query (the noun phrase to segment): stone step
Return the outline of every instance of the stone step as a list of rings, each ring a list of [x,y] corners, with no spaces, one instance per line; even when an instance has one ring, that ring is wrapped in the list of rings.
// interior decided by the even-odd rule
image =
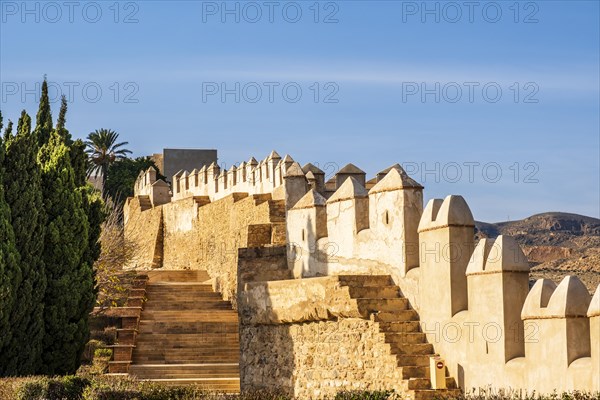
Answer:
[[[239,341],[226,342],[219,346],[207,344],[202,342],[172,343],[166,343],[158,342],[154,343],[137,341],[134,354],[135,356],[142,355],[148,352],[155,352],[158,354],[164,354],[170,351],[172,355],[176,354],[218,354],[222,352],[239,353]]]
[[[128,296],[125,305],[128,307],[142,307],[144,306],[145,298],[144,296]]]
[[[133,365],[140,364],[146,364],[150,363],[155,364],[159,363],[170,364],[203,363],[216,363],[220,362],[227,363],[234,363],[239,362],[239,352],[232,354],[220,354],[198,355],[178,355],[176,356],[155,354],[136,356],[132,358]]]
[[[144,289],[135,289],[131,288],[133,289],[129,289],[128,296],[131,297],[144,297],[146,293],[146,290]]]
[[[197,291],[181,293],[172,293],[172,291],[166,291],[164,292],[151,292],[150,294],[151,298],[149,298],[147,293],[143,296],[149,300],[156,301],[165,301],[194,300],[198,301],[211,300],[222,300],[222,296],[217,293],[205,291]]]
[[[205,321],[191,322],[181,322],[177,321],[163,322],[151,320],[141,320],[138,328],[140,333],[148,334],[149,333],[160,333],[169,334],[173,333],[178,334],[197,334],[218,333],[222,334],[229,333],[239,333],[239,327],[237,321],[233,322],[209,322]]]
[[[430,378],[429,371],[429,366],[402,366],[401,369],[403,379],[418,378]]]
[[[415,321],[419,321],[418,314],[413,310],[401,310],[399,311],[386,311],[380,312],[374,315],[374,320],[377,322],[394,322]]]
[[[149,279],[149,284],[152,284],[156,282],[184,282],[188,283],[193,281],[202,282],[209,280],[210,276],[207,271],[203,270],[153,270],[151,271],[147,271],[146,273]]]
[[[350,296],[353,298],[360,298],[383,299],[390,299],[400,297],[399,290],[397,286],[393,286],[389,286],[373,287],[352,287],[354,286],[349,287]]]
[[[429,362],[430,355],[418,355],[400,354],[396,354],[397,362],[397,366],[401,367],[408,366],[429,366],[430,360]]]
[[[133,345],[136,339],[138,331],[137,329],[118,329],[116,330],[117,334],[117,343],[127,345]]]
[[[239,393],[240,389],[239,378],[207,378],[205,379],[189,378],[187,379],[148,379],[144,381],[157,383],[161,385],[176,386],[193,385],[208,391],[215,391],[227,393]]]
[[[407,389],[409,390],[428,389],[432,389],[431,382],[429,378],[409,378],[407,381]],[[446,376],[446,385],[447,389],[457,389],[456,384],[454,379]]]
[[[239,375],[239,364],[235,363],[212,363],[208,364],[144,364],[132,365],[129,370],[130,374],[134,375],[141,379],[153,379],[191,378],[226,377],[237,378]]]
[[[157,349],[196,349],[207,346],[214,347],[235,346],[239,346],[239,338],[218,338],[220,337],[204,338],[200,337],[200,338],[185,340],[180,340],[160,339],[154,340],[145,338],[136,340],[136,344],[138,351],[151,350],[153,347]]]
[[[399,332],[397,333],[404,332],[408,333],[411,332],[421,332],[420,321],[400,321],[402,322],[395,321],[392,322],[378,322],[380,331],[385,333],[390,332]]]
[[[145,288],[147,293],[154,292],[177,293],[182,293],[188,291],[203,291],[214,292],[211,284],[202,283],[198,282],[154,282],[152,283],[148,283]]]
[[[382,299],[370,299],[358,298],[356,300],[360,311],[365,311],[371,313],[384,311],[395,312],[393,311],[407,310],[408,306],[408,300],[404,298]]]
[[[433,345],[429,343],[406,344],[404,343],[389,343],[390,347],[393,354],[398,354],[421,355],[434,355]]]
[[[109,374],[127,374],[129,368],[131,363],[130,359],[129,361],[110,361],[109,364]]]
[[[141,380],[148,380],[166,385],[197,385],[206,389],[229,393],[239,393],[239,329],[237,312],[233,310],[230,302],[223,301],[219,293],[214,293],[211,283],[201,283],[209,279],[207,271],[157,270],[148,272],[148,283],[143,294],[144,300],[143,306],[131,358],[132,362],[128,367],[129,373]],[[119,366],[114,366],[115,372],[127,372],[119,371]]]
[[[199,298],[196,300],[167,300],[169,301],[158,300],[153,297],[145,302],[144,309],[149,311],[158,310],[162,311],[165,310],[176,310],[187,311],[194,310],[198,311],[219,310],[232,310],[231,303],[221,300],[216,300]]]
[[[389,333],[385,332],[385,343],[402,343],[411,344],[422,343],[426,343],[427,339],[425,334],[420,332],[415,332],[409,333],[399,332]]]
[[[144,310],[141,316],[141,320],[169,321],[184,322],[197,322],[201,321],[206,322],[237,322],[238,318],[237,313],[231,311],[221,310],[188,311],[179,313],[180,312],[175,313],[171,311],[160,311]]]
[[[339,275],[338,278],[341,284],[344,285],[354,287],[359,287],[374,286],[376,287],[389,286],[393,284],[392,278],[388,275]]]

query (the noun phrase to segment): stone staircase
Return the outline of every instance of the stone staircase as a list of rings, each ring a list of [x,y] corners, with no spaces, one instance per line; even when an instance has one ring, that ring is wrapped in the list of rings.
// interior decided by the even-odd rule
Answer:
[[[144,211],[152,208],[152,204],[149,196],[147,195],[141,195],[139,196],[138,196],[140,204],[141,211]]]
[[[389,345],[390,353],[396,357],[397,366],[400,370],[403,381],[399,385],[409,399],[420,400],[458,396],[462,392],[457,387],[455,380],[446,372],[446,390],[433,390],[431,386],[429,366],[430,357],[436,355],[432,344],[427,342],[426,334],[422,332],[418,315],[415,310],[410,309],[408,300],[400,295],[400,291],[389,275],[348,275],[339,277],[341,285],[348,287],[351,298],[355,299],[361,313],[377,323],[379,330]]]
[[[232,308],[230,303],[222,300],[220,294],[213,291],[210,282],[206,283],[210,276],[204,271],[160,271],[156,270],[147,272],[148,280],[145,289],[145,297],[134,343],[131,363],[128,370],[129,374],[141,380],[148,380],[173,385],[197,385],[206,389],[227,392],[239,392],[239,338],[237,313]]]

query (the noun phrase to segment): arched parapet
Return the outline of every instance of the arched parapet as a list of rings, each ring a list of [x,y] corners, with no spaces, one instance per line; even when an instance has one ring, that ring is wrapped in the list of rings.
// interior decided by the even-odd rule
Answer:
[[[531,371],[529,386],[544,392],[548,392],[557,387],[565,388],[569,386],[570,366],[577,360],[590,357],[590,320],[587,316],[591,297],[584,284],[576,276],[567,276],[557,286],[549,280],[541,279],[536,282],[528,295],[521,314],[525,324],[525,353],[528,367]]]
[[[490,274],[507,272],[528,273],[530,269],[529,263],[521,248],[514,238],[510,236],[501,235],[494,239],[485,238],[480,240],[473,253],[467,268],[466,275]]]
[[[494,239],[481,239],[472,254],[466,272],[468,287],[468,293],[469,315],[475,320],[481,323],[481,327],[476,327],[477,332],[474,336],[476,341],[473,345],[476,353],[485,353],[488,359],[500,365],[514,358],[524,356],[523,325],[521,317],[521,311],[529,291],[529,263],[515,239],[509,236],[502,235]],[[500,334],[493,340],[489,340],[483,329],[491,325],[495,326]]]
[[[600,376],[600,284],[596,289],[587,311],[587,315],[590,320],[590,350],[592,369],[592,376],[596,377]],[[593,384],[592,390],[600,391],[600,380],[596,379],[592,384]]]
[[[522,320],[534,319],[538,319],[547,315],[547,309],[550,298],[558,285],[551,280],[547,279],[538,279],[529,292],[523,307],[521,314]]]
[[[456,195],[449,195],[444,200],[436,199],[430,200],[422,214],[418,227],[419,245],[420,282],[428,282],[420,287],[420,310],[435,321],[443,321],[468,308],[467,279],[465,274],[472,253],[474,249],[474,219],[470,209],[463,197]]]
[[[419,225],[419,232],[450,227],[463,227],[474,228],[475,222],[471,211],[464,198],[459,195],[449,195],[442,201],[439,199],[434,199],[429,209],[424,213]]]

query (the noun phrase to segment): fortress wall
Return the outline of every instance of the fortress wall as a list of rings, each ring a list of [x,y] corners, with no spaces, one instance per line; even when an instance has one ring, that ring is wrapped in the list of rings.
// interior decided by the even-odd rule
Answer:
[[[125,208],[126,220],[126,239],[137,243],[140,248],[140,259],[136,261],[136,268],[194,269],[207,270],[212,279],[216,290],[220,291],[225,299],[235,301],[235,294],[237,287],[238,249],[253,246],[261,246],[285,243],[285,237],[282,233],[284,206],[282,201],[272,201],[270,195],[252,196],[246,194],[236,193],[211,203],[206,199],[186,198],[142,211],[137,197],[130,199]]]
[[[460,195],[431,200],[423,210],[422,188],[397,165],[383,171],[365,187],[364,174],[353,165],[330,182],[328,191],[320,191],[322,175],[310,164],[301,169],[297,163],[265,159],[259,163],[251,161],[223,173],[216,165],[190,174],[183,172],[178,176],[179,188],[173,188],[182,198],[168,204],[152,218],[164,218],[164,265],[206,268],[215,281],[215,286],[231,299],[240,285],[240,304],[243,387],[250,388],[280,384],[296,393],[315,393],[345,382],[329,374],[349,371],[347,362],[336,356],[344,354],[346,342],[358,344],[357,360],[369,360],[373,349],[364,349],[365,337],[356,342],[349,328],[371,330],[369,321],[359,320],[342,289],[336,286],[335,276],[342,274],[391,275],[413,308],[419,312],[423,329],[436,351],[446,359],[448,369],[462,388],[490,387],[522,389],[547,393],[553,390],[598,390],[600,383],[592,379],[599,374],[600,293],[592,298],[575,276],[567,278],[558,286],[542,281],[529,290],[528,278],[529,266],[517,242],[507,237],[480,241],[475,247],[473,215]],[[312,354],[320,328],[340,330],[345,346],[331,343],[334,355]],[[287,260],[280,247],[270,255],[239,247],[281,244],[286,238]],[[300,278],[320,276],[310,288]],[[136,217],[135,201],[126,218]],[[237,190],[263,195],[238,194]],[[277,281],[296,277],[292,283]],[[278,202],[268,201],[265,196],[282,200]],[[354,377],[347,384],[362,380]],[[281,216],[287,211],[286,224]]]
[[[274,272],[284,268],[287,272],[284,248],[268,249],[240,249],[240,284],[245,288],[238,291],[238,308],[240,319],[240,371],[242,391],[264,389],[283,391],[298,398],[313,398],[334,397],[339,390],[380,390],[393,389],[400,392],[401,370],[396,368],[396,358],[389,353],[389,347],[375,322],[362,319],[356,301],[350,297],[348,287],[342,285],[336,276],[299,280]],[[272,271],[257,275],[251,271]]]
[[[379,176],[379,182],[368,191],[353,176],[349,176],[327,200],[313,188],[287,211],[287,234],[289,250],[289,267],[295,278],[345,274],[390,274],[416,309],[418,306],[418,289],[419,239],[417,228],[423,210],[422,187],[405,173],[398,164]]]
[[[129,267],[143,269],[157,267],[156,260],[160,260],[162,256],[162,249],[160,245],[161,236],[162,212],[161,208],[155,208],[144,211],[141,209],[139,197],[128,199],[124,209],[125,228],[124,230],[125,240],[136,243],[135,257],[132,263]]]
[[[242,391],[260,389],[283,390],[289,395],[293,395],[303,399],[328,397],[333,398],[341,390],[384,390],[393,389],[401,393],[402,388],[398,386],[402,379],[399,368],[395,368],[396,360],[394,356],[389,355],[389,345],[385,343],[383,335],[379,333],[375,322],[362,319],[351,318],[334,321],[324,321],[293,324],[265,325],[240,325],[240,340],[241,348],[240,371]]]
[[[458,196],[448,196],[445,200],[435,199],[428,203],[419,226],[421,245],[421,277],[419,310],[425,332],[437,351],[445,358],[451,374],[457,377],[460,387],[473,388],[491,386],[549,393],[553,391],[592,390],[598,385],[593,381],[590,343],[590,296],[585,287],[576,277],[567,277],[558,285],[546,280],[539,280],[530,291],[528,281],[529,264],[520,247],[513,238],[501,236],[494,240],[482,239],[469,257],[465,257],[472,242],[472,216],[465,201]]]
[[[404,179],[401,169],[392,168],[368,191],[355,179],[348,177],[327,200],[312,189],[288,211],[287,235],[290,256],[288,263],[295,278],[344,274],[390,274],[420,315],[423,328],[436,350],[446,359],[449,370],[463,388],[493,386],[549,393],[555,390],[596,389],[599,384],[592,377],[598,375],[598,346],[593,344],[600,316],[593,313],[589,294],[576,277],[570,277],[568,294],[555,297],[562,310],[549,317],[543,313],[526,318],[521,314],[529,295],[529,264],[519,245],[510,236],[480,241],[476,249],[474,238],[474,218],[462,196],[449,196],[444,199],[434,199],[422,210],[422,193],[418,185],[410,184]],[[278,296],[268,296],[272,300],[293,308]],[[577,304],[578,312],[570,314],[563,310]]]
[[[268,200],[260,200],[244,194],[235,194],[208,204],[200,206],[191,198],[174,201],[163,206],[164,212],[164,267],[170,269],[198,269],[207,270],[214,282],[215,288],[222,293],[225,299],[234,299],[237,282],[237,256],[239,248],[248,247],[248,231],[257,233],[256,224],[262,229],[262,234],[252,236],[253,246],[271,244],[271,234],[264,235],[266,229],[271,229],[271,222],[273,218],[273,204]],[[256,243],[257,238],[262,238],[262,243]]]

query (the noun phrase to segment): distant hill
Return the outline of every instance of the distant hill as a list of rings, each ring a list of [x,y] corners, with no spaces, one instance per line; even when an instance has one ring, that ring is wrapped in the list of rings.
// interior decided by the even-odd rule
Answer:
[[[494,238],[500,235],[511,235],[520,243],[532,266],[532,277],[536,279],[542,277],[549,278],[557,282],[565,276],[570,274],[579,276],[592,293],[600,282],[600,219],[575,214],[556,212],[549,212],[535,215],[521,220],[494,223],[476,222],[476,237],[481,238],[485,237]]]

